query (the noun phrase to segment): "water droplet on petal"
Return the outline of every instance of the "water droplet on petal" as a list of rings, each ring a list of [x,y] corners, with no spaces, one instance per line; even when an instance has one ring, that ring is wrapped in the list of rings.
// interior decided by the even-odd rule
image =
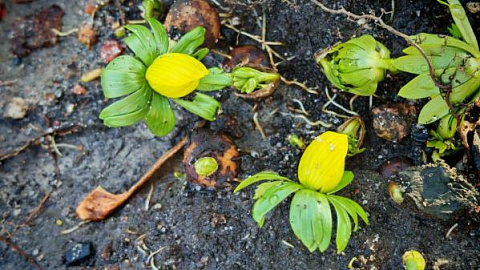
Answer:
[[[332,143],[331,142],[329,148],[330,146],[330,151],[334,151],[335,147],[336,146]]]
[[[320,137],[316,137],[315,140],[320,143],[322,142],[322,139]]]
[[[279,199],[280,198],[276,195],[273,195],[269,200],[271,204],[275,204],[278,203]]]

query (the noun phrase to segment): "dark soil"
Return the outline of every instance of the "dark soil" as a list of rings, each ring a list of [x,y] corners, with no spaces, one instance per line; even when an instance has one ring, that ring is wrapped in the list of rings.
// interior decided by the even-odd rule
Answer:
[[[77,243],[92,242],[95,253],[77,269],[144,269],[147,257],[137,248],[141,243],[136,239],[145,233],[144,243],[153,251],[165,248],[154,257],[159,269],[348,269],[347,264],[354,256],[364,263],[361,269],[402,269],[401,255],[409,249],[420,250],[428,262],[427,269],[480,269],[480,229],[470,216],[441,221],[427,217],[410,207],[398,207],[389,197],[387,190],[388,181],[378,173],[377,167],[393,157],[406,157],[419,164],[421,146],[409,137],[398,143],[389,142],[374,136],[367,98],[358,98],[354,107],[363,117],[368,128],[365,145],[367,151],[347,161],[347,168],[355,172],[355,182],[340,193],[359,202],[369,214],[371,224],[354,232],[345,252],[337,255],[333,244],[325,253],[310,253],[295,237],[288,224],[288,203],[283,203],[268,216],[264,228],[259,229],[250,215],[253,188],[235,195],[229,189],[209,190],[174,179],[173,172],[184,170],[180,154],[170,161],[150,183],[155,187],[149,210],[145,211],[145,202],[150,185],[146,186],[123,207],[103,222],[88,223],[68,235],[59,232],[77,225],[80,221],[75,215],[76,205],[98,184],[115,194],[125,191],[166,151],[197,125],[197,118],[177,108],[177,127],[170,135],[161,138],[153,136],[143,124],[117,129],[106,128],[98,118],[99,111],[112,101],[104,100],[98,80],[84,85],[88,91],[84,96],[71,93],[82,73],[105,65],[99,57],[102,42],[115,38],[110,24],[120,16],[115,1],[99,10],[93,21],[100,40],[89,50],[77,41],[76,34],[61,38],[54,47],[35,50],[25,58],[16,58],[10,51],[11,30],[16,18],[35,14],[54,3],[64,9],[63,32],[91,21],[83,9],[87,1],[68,1],[39,0],[23,5],[6,2],[7,14],[0,23],[0,33],[3,38],[0,48],[0,81],[16,80],[11,84],[0,86],[0,108],[4,108],[12,97],[22,97],[29,105],[27,116],[19,120],[0,118],[0,153],[9,152],[31,139],[54,128],[79,124],[84,127],[79,132],[55,138],[57,143],[82,145],[84,152],[62,147],[63,157],[58,157],[58,173],[54,160],[47,149],[34,145],[18,155],[0,163],[0,231],[36,259],[43,269],[66,269],[62,255]],[[313,52],[356,35],[370,33],[392,50],[394,56],[399,56],[406,42],[372,25],[362,26],[341,16],[325,14],[310,1],[265,1],[268,40],[285,42],[285,46],[275,47],[281,55],[296,57],[280,66],[280,73],[290,79],[295,78],[319,89],[322,95],[310,94],[295,86],[280,86],[272,97],[259,102],[246,101],[234,96],[230,89],[214,95],[223,102],[223,113],[237,118],[243,137],[232,137],[241,154],[240,178],[268,169],[294,179],[301,152],[290,145],[286,139],[289,134],[297,134],[307,142],[326,129],[319,126],[306,125],[304,121],[290,116],[285,104],[296,105],[292,100],[296,98],[302,101],[312,120],[322,120],[338,126],[342,119],[322,113],[321,108],[326,101],[323,90],[330,85],[313,60]],[[395,0],[395,15],[383,14],[386,22],[406,33],[428,32],[445,34],[451,21],[444,7],[433,0],[416,1]],[[392,10],[392,0],[341,1],[322,1],[335,9],[341,6],[356,13],[377,13]],[[241,28],[251,33],[260,34],[252,8],[262,15],[262,4],[249,5],[242,1],[223,4],[231,8],[241,20]],[[373,100],[374,106],[405,101],[395,96],[398,89],[411,77],[396,75],[386,79],[377,92],[380,97]],[[0,241],[0,269],[33,269],[31,263]],[[224,51],[230,46],[256,43],[225,28],[217,48]],[[127,19],[140,19],[139,1],[119,1]],[[13,230],[24,221],[49,191],[52,195],[30,223]],[[254,127],[252,107],[257,104],[259,117],[268,137],[265,141]],[[218,65],[224,60],[211,53],[205,61],[210,66]],[[340,92],[337,101],[347,106],[351,95]],[[480,23],[480,15],[470,17],[477,30]],[[458,226],[447,239],[445,234],[456,222]],[[471,182],[475,181],[474,177],[466,175]],[[55,224],[60,219],[64,226]],[[278,112],[269,116],[278,107]]]

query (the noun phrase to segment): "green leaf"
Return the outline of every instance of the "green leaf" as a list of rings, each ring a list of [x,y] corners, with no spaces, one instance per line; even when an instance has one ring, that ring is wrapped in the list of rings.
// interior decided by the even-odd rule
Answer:
[[[410,81],[400,89],[398,95],[405,98],[410,99],[419,99],[433,96],[439,94],[439,90],[436,86],[429,73],[425,73],[420,75],[419,75]]]
[[[209,121],[214,121],[217,110],[221,108],[221,104],[213,98],[205,94],[197,93],[193,101],[186,100],[182,99],[171,99],[179,105],[192,113],[197,115]]]
[[[112,104],[106,108],[101,112],[100,117],[104,122],[105,125],[112,127],[118,127],[129,126],[134,124],[140,121],[145,117],[148,112],[150,99],[151,99],[152,91],[147,85],[143,89],[136,92],[127,97]]]
[[[157,56],[157,49],[154,36],[145,26],[139,25],[127,25],[124,27],[133,33],[129,37],[125,38],[125,42],[129,48],[133,51],[136,57],[140,58],[147,67],[150,66]]]
[[[289,218],[290,218],[290,225],[296,236],[309,250],[311,252],[315,251],[318,247],[317,243],[324,239],[319,239],[323,230],[321,221],[319,215],[317,204],[316,192],[308,189],[304,189],[296,192],[291,202]],[[314,232],[316,228],[319,231]]]
[[[148,18],[146,19],[150,26],[152,30],[156,46],[156,56],[162,55],[166,53],[168,51],[169,43],[169,39],[166,31],[164,26],[157,20],[153,18]]]
[[[453,85],[453,81],[452,83],[453,88],[450,96],[450,101],[454,104],[460,103],[473,94],[479,89],[480,85],[480,73],[477,72],[475,76],[472,78],[461,84],[457,86]]]
[[[412,39],[418,44],[422,46],[428,44],[443,46],[448,46],[458,48],[468,52],[476,57],[480,57],[480,52],[474,47],[462,41],[449,36],[440,35],[436,34],[421,33],[410,37]]]
[[[334,200],[346,210],[346,211],[352,219],[354,222],[354,231],[357,231],[358,229],[358,216],[356,212],[352,209],[348,208],[348,206],[344,205],[344,203],[340,200],[342,199],[337,199],[337,196],[333,196],[329,197],[330,200]],[[338,198],[344,198],[342,197],[338,196]]]
[[[421,110],[419,115],[418,122],[420,124],[429,124],[436,121],[440,119],[444,116],[449,113],[449,108],[446,102],[440,94],[436,96],[425,105]]]
[[[424,57],[420,55],[408,55],[397,58],[392,61],[393,65],[399,70],[410,73],[415,74],[419,74],[428,73],[429,69],[428,65]],[[441,56],[428,56],[431,62],[432,66],[435,70],[449,68],[463,65],[464,58],[455,56],[450,56],[443,55]]]
[[[152,94],[152,90],[147,86],[146,86],[132,94],[127,97],[115,102],[102,110],[99,117],[106,122],[110,123],[109,126],[117,127],[120,126],[128,126],[131,121],[136,118],[131,117],[141,114],[140,111],[148,110],[148,104],[150,100]],[[134,122],[141,121],[136,119]],[[120,119],[129,119],[124,121]],[[113,119],[117,119],[114,122]]]
[[[319,248],[322,253],[327,249],[330,244],[332,234],[333,226],[332,216],[329,202],[325,194],[316,192],[316,198],[318,202],[318,218],[322,221],[323,238],[321,242],[317,242]]]
[[[182,53],[190,55],[192,55],[197,48],[201,45],[203,44],[204,40],[205,30],[203,27],[199,26],[190,31],[180,38],[180,39],[170,50],[170,52],[175,53]]]
[[[252,216],[254,220],[258,223],[259,227],[263,226],[265,215],[286,198],[291,194],[303,188],[304,187],[294,182],[283,182],[279,181],[279,184],[271,187],[257,200],[252,209]]]
[[[211,51],[207,48],[203,48],[201,49],[200,49],[193,54],[191,55],[196,58],[200,61]]]
[[[469,21],[465,11],[461,4],[458,0],[448,0],[449,4],[450,11],[454,21],[461,33],[464,40],[478,51],[479,48],[475,34]]]
[[[352,182],[354,178],[354,175],[352,171],[345,171],[340,182],[338,184],[332,191],[328,192],[328,194],[332,194],[344,188]]]
[[[132,56],[126,55],[122,55],[111,61],[102,72],[101,81],[102,90],[106,98],[113,98],[123,96],[132,93],[141,89],[146,84],[145,75],[146,70],[142,62]]]
[[[264,193],[274,186],[280,185],[279,184],[284,181],[272,181],[270,182],[266,182],[258,185],[255,191],[255,193],[253,199],[256,200],[260,198]]]
[[[175,115],[173,111],[167,98],[155,92],[153,92],[149,111],[145,117],[145,122],[152,133],[157,136],[164,136],[171,132],[175,126]]]
[[[210,68],[208,74],[200,80],[200,82],[197,88],[197,90],[204,91],[212,91],[219,90],[232,85],[232,81],[231,76],[230,74],[223,71],[222,69],[218,68]]]
[[[345,209],[349,209],[350,211],[355,212],[358,216],[362,217],[361,218],[365,223],[365,224],[369,225],[369,220],[364,210],[359,204],[352,200],[348,198],[343,197],[336,195],[329,195],[329,197],[332,197],[338,200],[343,205]]]
[[[462,35],[460,30],[456,24],[454,23],[453,22],[449,28],[448,26],[448,30],[451,35],[455,38],[460,39],[462,38]]]
[[[351,222],[348,214],[346,210],[334,199],[333,200],[331,196],[327,196],[330,202],[334,207],[336,212],[337,220],[336,238],[337,252],[338,254],[342,252],[346,247],[349,241],[351,234]]]
[[[234,191],[235,193],[257,182],[267,180],[275,180],[288,181],[293,182],[293,181],[285,177],[281,176],[275,172],[267,171],[263,171],[265,172],[261,172],[249,177],[241,182],[236,188]]]

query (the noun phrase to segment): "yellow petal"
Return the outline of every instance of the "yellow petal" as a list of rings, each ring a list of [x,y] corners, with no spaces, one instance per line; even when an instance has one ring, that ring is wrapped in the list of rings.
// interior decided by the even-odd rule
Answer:
[[[206,67],[199,61],[190,55],[177,53],[168,53],[158,57],[148,68],[146,74],[146,78],[151,87],[160,94],[172,98],[176,98],[186,96],[196,89],[199,83],[200,79],[207,75],[208,71]]]
[[[311,189],[320,191],[326,193],[334,189],[338,184],[342,178],[344,171],[345,160],[348,149],[348,139],[347,135],[334,132],[328,131],[315,138],[305,151],[299,163],[298,172],[299,181],[305,186]]]

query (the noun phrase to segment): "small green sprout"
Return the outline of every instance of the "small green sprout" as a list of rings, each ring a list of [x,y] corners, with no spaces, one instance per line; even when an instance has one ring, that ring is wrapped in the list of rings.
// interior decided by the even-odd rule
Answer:
[[[267,72],[258,70],[251,67],[238,67],[233,70],[232,74],[233,86],[238,89],[243,93],[249,94],[256,90],[268,87],[268,85],[280,79],[280,75],[276,72]]]
[[[294,134],[289,134],[287,138],[290,144],[291,145],[300,149],[302,149],[302,150],[306,148],[306,146],[302,139],[298,136]]]
[[[390,51],[382,44],[369,35],[364,35],[360,37],[351,39],[346,42],[338,44],[330,48],[320,51],[315,54],[315,60],[322,67],[325,74],[329,81],[337,88],[359,96],[370,96],[374,94],[380,81],[384,80],[387,70],[395,70],[391,63],[390,55]]]
[[[218,169],[218,163],[215,158],[211,157],[203,157],[199,159],[194,163],[194,167],[197,174],[201,176],[207,177],[215,173]]]
[[[427,141],[427,147],[434,149],[431,156],[433,162],[438,162],[442,157],[450,155],[455,153],[462,149],[461,142],[454,138],[457,128],[457,120],[454,116],[449,114],[442,118],[439,123],[437,127],[436,131],[430,130],[429,133],[433,138]]]
[[[143,12],[142,16],[145,18],[158,18],[163,9],[164,5],[162,1],[158,0],[143,0],[141,8]]]
[[[293,181],[274,172],[264,171],[243,180],[235,190],[235,193],[259,181],[270,180],[257,186],[253,199],[256,200],[252,210],[252,216],[261,228],[264,224],[265,217],[272,209],[292,194],[294,194],[290,207],[290,224],[294,233],[311,252],[318,249],[323,253],[330,244],[333,228],[332,205],[337,217],[336,244],[338,253],[342,252],[346,247],[350,239],[352,227],[350,217],[354,223],[354,232],[358,229],[359,217],[367,224],[369,223],[367,215],[361,206],[352,200],[338,195],[333,194],[350,184],[354,177],[352,171],[344,171],[345,160],[348,150],[348,135],[328,131],[315,138],[305,151],[300,161],[298,172],[299,183]]]
[[[426,266],[426,262],[423,256],[420,252],[414,250],[410,250],[410,251],[405,252],[403,256],[402,257],[404,266],[406,270],[424,270]]]
[[[348,156],[350,157],[363,152],[367,149],[360,147],[362,147],[366,131],[364,121],[358,116],[354,116],[345,121],[342,125],[338,127],[337,132],[347,135],[349,144],[348,149]]]

